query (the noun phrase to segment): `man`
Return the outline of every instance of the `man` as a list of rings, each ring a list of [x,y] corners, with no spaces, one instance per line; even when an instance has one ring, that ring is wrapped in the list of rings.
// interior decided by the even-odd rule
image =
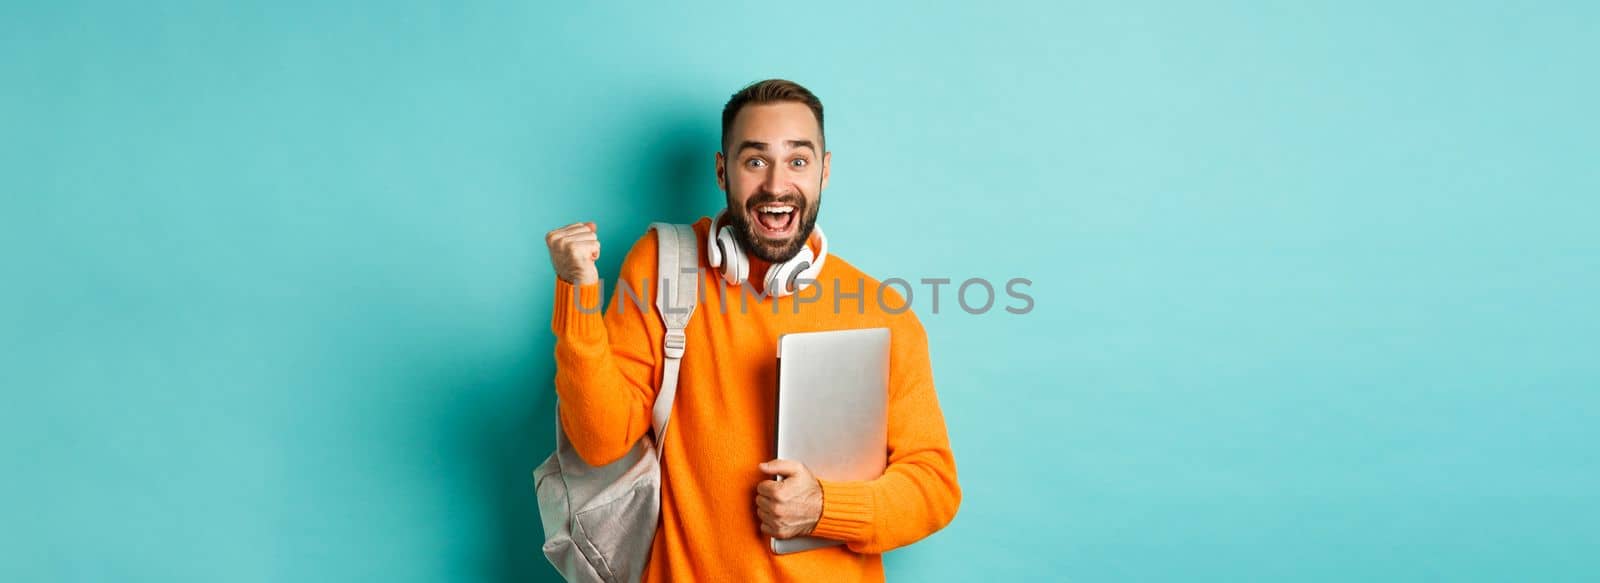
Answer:
[[[767,288],[762,276],[772,264],[784,264],[807,246],[820,255],[822,233],[814,228],[832,157],[825,149],[822,104],[809,90],[787,80],[766,80],[734,93],[722,117],[722,151],[715,155],[716,180],[728,199],[723,222],[702,218],[694,226],[700,242],[701,298],[691,321],[671,423],[664,442],[661,520],[643,576],[644,581],[882,581],[881,553],[915,542],[948,524],[961,502],[954,462],[932,380],[924,329],[894,286],[884,287],[835,254],[827,254],[813,282],[789,296]],[[560,422],[578,454],[595,467],[621,458],[650,427],[651,407],[662,375],[664,326],[650,308],[641,309],[629,293],[655,293],[657,242],[652,230],[637,242],[625,258],[618,281],[632,291],[619,290],[603,317],[595,309],[603,294],[595,264],[601,252],[594,222],[553,229],[545,238],[558,279],[552,325],[555,334]],[[830,481],[792,460],[773,459],[777,338],[784,333],[881,326],[891,328],[887,470],[871,481]],[[707,262],[706,236],[725,225],[749,260],[748,284],[732,286]],[[771,553],[768,537],[814,536],[842,541],[846,544],[786,555]]]

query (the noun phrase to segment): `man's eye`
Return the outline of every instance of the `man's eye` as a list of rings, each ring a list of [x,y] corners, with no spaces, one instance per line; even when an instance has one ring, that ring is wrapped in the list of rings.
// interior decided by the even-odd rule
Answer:
[[[765,161],[759,158],[754,158],[747,161],[747,166],[752,167],[761,167],[765,165]]]
[[[791,161],[791,165],[797,168],[804,167],[808,164],[808,160],[804,159],[796,159]]]

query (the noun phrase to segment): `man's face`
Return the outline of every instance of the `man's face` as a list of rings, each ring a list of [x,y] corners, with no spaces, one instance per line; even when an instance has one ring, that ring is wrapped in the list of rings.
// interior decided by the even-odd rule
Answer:
[[[727,195],[729,222],[741,247],[753,256],[768,262],[786,261],[798,253],[813,230],[820,207],[820,194],[827,184],[831,153],[825,152],[819,125],[810,108],[797,101],[744,106],[730,126],[723,151],[716,154],[716,171],[719,186]]]

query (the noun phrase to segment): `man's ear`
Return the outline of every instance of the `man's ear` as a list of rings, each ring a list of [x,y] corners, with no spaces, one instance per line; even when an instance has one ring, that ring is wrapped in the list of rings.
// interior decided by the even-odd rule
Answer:
[[[819,190],[824,190],[827,188],[831,163],[831,151],[825,152],[822,161],[822,173],[821,184]]]
[[[717,182],[719,189],[726,193],[727,189],[726,176],[726,170],[725,159],[722,152],[715,152],[715,173]]]

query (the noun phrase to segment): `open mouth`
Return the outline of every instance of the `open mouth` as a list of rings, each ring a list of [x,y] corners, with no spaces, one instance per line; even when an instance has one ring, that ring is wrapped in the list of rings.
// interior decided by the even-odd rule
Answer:
[[[770,203],[756,206],[752,214],[752,222],[758,235],[771,239],[789,238],[796,231],[798,223],[796,206],[785,203]]]

